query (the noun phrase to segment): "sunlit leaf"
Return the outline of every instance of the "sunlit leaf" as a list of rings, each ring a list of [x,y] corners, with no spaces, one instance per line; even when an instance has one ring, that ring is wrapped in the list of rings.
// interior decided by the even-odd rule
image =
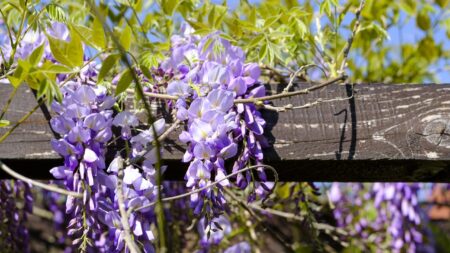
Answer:
[[[119,80],[117,85],[115,94],[118,95],[125,91],[130,86],[133,79],[132,74],[129,69],[126,69],[122,74]]]
[[[127,52],[129,50],[131,46],[132,36],[132,32],[131,28],[127,25],[126,25],[120,37],[120,43]]]
[[[120,56],[119,54],[111,54],[103,61],[98,76],[98,82],[101,82],[104,78],[119,60]]]
[[[0,119],[0,127],[6,127],[10,125],[10,121],[2,119],[1,121]]]
[[[40,61],[42,58],[44,51],[44,44],[42,44],[34,50],[33,51],[30,55],[28,59],[28,60],[32,66],[36,66]]]

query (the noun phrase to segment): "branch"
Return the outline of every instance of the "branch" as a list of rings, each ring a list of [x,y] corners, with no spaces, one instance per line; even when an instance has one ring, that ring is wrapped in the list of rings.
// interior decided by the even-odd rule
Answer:
[[[15,178],[16,179],[20,180],[37,187],[53,192],[77,198],[82,198],[83,194],[77,192],[69,191],[63,189],[56,186],[39,182],[24,176],[14,171],[1,161],[0,162],[0,168],[9,175]]]
[[[350,50],[355,36],[358,30],[360,23],[360,16],[361,12],[364,7],[365,3],[365,0],[360,1],[360,5],[355,14],[355,23],[353,28],[352,33],[347,42],[346,46],[343,51],[343,62],[342,60],[340,71],[339,71],[341,74],[344,73],[344,70],[346,66],[348,55]]]
[[[182,194],[170,197],[163,198],[162,201],[165,202],[181,199],[200,192],[211,187],[216,185],[225,180],[235,176],[246,171],[263,167],[267,169],[270,169],[274,174],[275,179],[274,182],[274,186],[271,188],[274,189],[278,181],[278,174],[275,169],[271,166],[262,164],[263,165],[256,165],[244,168],[228,175],[223,178],[219,180],[215,181],[208,185],[192,191]],[[150,207],[154,206],[157,202],[153,202],[146,205],[141,206],[132,210],[133,209],[129,209],[129,212],[133,211],[137,211]]]
[[[304,104],[305,105],[293,106],[292,104],[288,104],[283,106],[274,106],[266,104],[261,105],[262,108],[279,112],[283,112],[288,110],[297,109],[305,109],[318,105],[322,103],[327,103],[339,101],[343,101],[351,99],[354,97],[354,93],[352,88],[352,92],[351,96],[343,98],[343,97],[336,98],[332,99],[324,100],[320,98],[315,101]]]
[[[281,211],[273,209],[268,208],[264,208],[258,205],[254,204],[247,204],[249,207],[260,212],[264,212],[268,213],[291,220],[295,220],[303,222],[304,218],[298,215],[291,213]],[[314,228],[318,230],[331,231],[337,231],[335,232],[341,235],[347,235],[347,232],[342,229],[334,227],[328,224],[322,223],[313,222],[312,224]]]
[[[168,129],[157,138],[157,141],[160,142],[164,141],[172,131],[173,131],[177,128],[178,128],[182,121],[177,119]],[[141,151],[136,157],[132,158],[129,162],[131,164],[136,164],[143,161],[144,160],[144,156],[153,149],[151,145],[149,148],[144,151]]]
[[[295,252],[294,244],[288,243],[286,239],[284,234],[281,235],[269,227],[269,226],[265,225],[264,221],[257,215],[253,212],[253,211],[246,203],[246,202],[237,197],[230,189],[224,188],[224,192],[228,195],[246,210],[250,213],[250,215],[256,219],[264,228],[266,230],[275,237],[275,239],[279,241],[286,249],[292,252]]]
[[[292,82],[294,81],[296,77],[300,77],[299,74],[303,71],[309,69],[307,68],[315,67],[319,68],[323,73],[326,79],[327,77],[327,75],[324,69],[321,67],[315,64],[309,64],[302,66],[296,71],[291,73],[290,80],[287,86],[283,89],[282,93],[288,93],[288,91],[292,88],[294,83]]]
[[[161,142],[165,140],[171,132],[172,132],[181,125],[182,121],[178,119],[165,131],[165,132],[158,137],[158,141]]]
[[[283,93],[266,96],[254,98],[236,99],[235,99],[234,103],[249,103],[260,104],[264,101],[277,99],[294,96],[303,94],[307,94],[311,92],[335,83],[344,80],[348,77],[344,74],[337,77],[314,86],[300,90],[286,93]]]
[[[268,100],[272,100],[282,98],[294,96],[298,95],[307,94],[313,91],[335,83],[341,81],[343,81],[348,77],[344,74],[343,74],[333,79],[329,80],[317,85],[301,90],[290,92],[285,92],[278,94],[271,95],[262,97],[254,98],[235,99],[234,102],[235,104],[242,103],[248,103],[261,104],[261,102]],[[155,98],[170,100],[176,100],[180,97],[171,95],[158,93],[143,92],[144,95]],[[132,90],[127,90],[128,93],[132,94],[135,92]]]

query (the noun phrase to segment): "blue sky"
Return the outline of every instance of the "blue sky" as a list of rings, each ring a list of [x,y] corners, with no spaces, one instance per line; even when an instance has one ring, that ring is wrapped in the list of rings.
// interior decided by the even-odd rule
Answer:
[[[423,38],[425,34],[423,31],[416,27],[414,19],[407,19],[406,15],[402,14],[400,18],[403,24],[401,28],[398,26],[391,27],[388,31],[390,38],[391,39],[386,42],[394,48],[399,46],[400,42],[405,43],[417,43]],[[441,71],[437,72],[437,77],[440,83],[450,83],[450,69],[444,70],[445,67],[449,68],[450,59],[447,59],[447,66],[444,59],[442,59],[434,66],[430,66],[430,69],[441,69]],[[441,27],[434,31],[434,37],[437,43],[443,43],[444,47],[448,50],[450,49],[450,41],[446,35],[446,31]],[[230,0],[226,2],[232,9],[238,7],[240,0]],[[350,23],[354,17],[353,13],[348,13],[342,23],[346,24]],[[257,0],[249,0],[250,3],[257,4],[261,1]],[[223,2],[222,0],[212,0],[212,2],[219,4]],[[349,35],[344,33],[347,37]],[[317,6],[314,7],[318,8]]]

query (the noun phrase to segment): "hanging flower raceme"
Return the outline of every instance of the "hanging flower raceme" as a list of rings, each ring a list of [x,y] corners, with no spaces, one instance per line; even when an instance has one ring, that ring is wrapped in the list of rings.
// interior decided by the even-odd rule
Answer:
[[[396,183],[375,183],[373,187],[373,194],[375,199],[374,204],[378,210],[383,210],[378,214],[387,220],[388,227],[387,228],[388,232],[391,237],[391,244],[393,248],[393,252],[402,252],[404,248],[409,252],[416,252],[417,247],[423,242],[422,234],[419,226],[421,222],[418,199],[418,192],[419,188],[418,184]]]
[[[128,220],[133,237],[138,244],[143,246],[144,252],[155,252],[152,243],[154,236],[151,230],[151,225],[155,220],[155,216],[153,207],[143,207],[155,201],[159,190],[155,181],[155,170],[154,165],[157,161],[156,149],[150,145],[155,139],[152,126],[131,138],[131,128],[136,127],[139,123],[135,115],[127,111],[123,111],[118,114],[113,121],[113,125],[121,127],[121,136],[124,141],[130,141],[132,151],[128,155],[127,160],[136,162],[133,164],[126,164],[124,159],[119,153],[107,169],[108,178],[102,182],[108,193],[108,197],[99,200],[99,212],[102,214],[98,217],[107,227],[109,232],[107,237],[108,241],[105,246],[106,252],[123,252],[125,246],[124,235],[124,230],[119,209],[119,198],[121,193],[123,195],[125,210],[136,210],[129,213]],[[154,123],[155,131],[158,137],[163,132],[165,125],[164,119],[160,119]],[[118,181],[123,180],[122,188],[120,190]]]
[[[265,123],[254,104],[243,104],[235,105],[234,100],[238,98],[260,97],[265,95],[265,89],[263,85],[257,83],[260,73],[258,65],[253,63],[245,64],[245,53],[239,47],[233,46],[218,33],[211,34],[202,38],[190,34],[190,29],[186,25],[183,36],[172,36],[172,43],[173,47],[171,57],[160,65],[164,71],[175,71],[174,77],[167,87],[167,93],[179,97],[175,104],[178,119],[186,121],[186,130],[181,133],[180,140],[189,145],[182,161],[191,163],[185,176],[188,186],[194,190],[207,186],[213,181],[222,180],[227,174],[225,167],[225,160],[232,158],[236,159],[233,171],[241,169],[248,165],[253,160],[255,164],[261,164],[263,157],[261,146],[263,130]],[[225,210],[225,200],[221,188],[230,184],[229,180],[224,180],[216,187],[211,187],[191,196],[191,205],[196,214],[211,212],[215,217]],[[243,189],[247,187],[251,179],[250,173],[238,174],[237,185]],[[257,183],[255,194],[262,196],[271,188],[264,183]],[[266,174],[261,170],[258,175],[262,181],[266,180]],[[244,143],[240,147],[237,143]]]
[[[4,180],[0,180],[0,245],[2,245],[2,252],[10,253],[17,252],[29,252],[29,234],[25,224],[27,220],[27,215],[32,213],[33,200],[31,194],[30,187],[27,183],[20,181]],[[22,207],[20,207],[16,204],[22,202]]]
[[[47,38],[45,33],[39,30],[25,29],[26,33],[24,33],[22,38],[17,46],[16,50],[13,50],[13,46],[9,40],[8,36],[3,36],[2,41],[0,41],[1,48],[6,61],[9,61],[12,53],[14,52],[13,60],[16,61],[19,59],[24,59],[28,57],[35,49],[42,45],[44,46],[43,58],[54,61]],[[52,22],[50,26],[47,28],[46,32],[48,35],[58,39],[65,40],[69,40],[69,31],[66,25],[62,23],[56,22]],[[3,63],[3,57],[0,57],[0,63]],[[13,43],[15,43],[16,38],[13,37]]]
[[[101,86],[91,86],[78,81],[69,81],[61,90],[64,99],[60,102],[53,102],[52,109],[58,115],[51,119],[52,129],[62,137],[58,139],[53,139],[51,143],[54,150],[64,157],[64,165],[53,168],[51,172],[55,178],[65,180],[66,189],[83,194],[83,199],[77,199],[72,196],[68,196],[66,204],[66,211],[73,217],[69,224],[69,234],[76,234],[80,236],[79,240],[75,240],[74,243],[85,243],[89,233],[101,233],[97,217],[98,198],[101,194],[99,182],[99,178],[106,177],[104,173],[106,145],[112,136],[112,113],[110,109],[114,103],[114,99],[106,94],[106,89]]]
[[[366,240],[370,240],[379,245],[391,244],[389,248],[394,252],[416,252],[416,250],[423,242],[422,234],[420,226],[421,221],[417,196],[419,188],[417,184],[397,183],[375,183],[371,189],[365,189],[363,184],[352,184],[351,192],[342,191],[338,184],[334,183],[331,188],[329,195],[330,200],[335,206],[333,213],[339,227],[348,228],[351,236],[358,236]]]

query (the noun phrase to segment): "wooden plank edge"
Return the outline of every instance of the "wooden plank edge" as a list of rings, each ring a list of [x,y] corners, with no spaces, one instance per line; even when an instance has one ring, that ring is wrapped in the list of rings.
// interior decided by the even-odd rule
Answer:
[[[290,160],[268,161],[267,164],[273,166],[277,171],[279,176],[279,180],[285,182],[396,182],[435,182],[450,183],[450,161],[416,160],[342,160],[338,161],[332,160]],[[58,166],[63,163],[62,159],[3,159],[2,161],[14,170],[31,178],[39,180],[44,180],[53,179],[49,171],[53,167]],[[167,159],[162,162],[168,166],[167,170],[164,175],[165,180],[182,180],[189,164],[183,163],[179,160]],[[3,172],[0,172],[0,178],[5,179],[10,177]],[[268,177],[272,178],[271,172],[267,171]],[[229,170],[232,164],[228,164]]]

